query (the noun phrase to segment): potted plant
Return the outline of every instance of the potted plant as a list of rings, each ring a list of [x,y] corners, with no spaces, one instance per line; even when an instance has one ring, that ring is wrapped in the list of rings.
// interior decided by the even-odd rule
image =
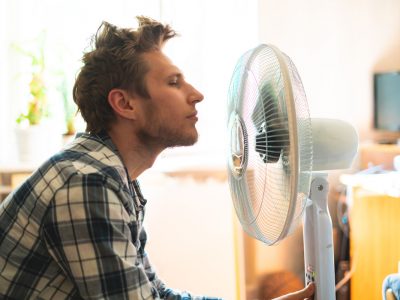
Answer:
[[[46,114],[47,113],[46,88],[43,77],[43,72],[41,72],[32,74],[32,78],[29,85],[30,94],[32,97],[28,104],[26,113],[21,113],[17,119],[17,123],[20,124],[27,121],[30,126],[36,125],[40,124],[41,121]]]
[[[61,73],[62,79],[58,88],[58,90],[60,93],[63,100],[64,115],[65,127],[66,132],[65,130],[64,136],[68,139],[76,133],[75,120],[75,119],[77,112],[77,107],[69,95],[69,92],[66,76],[63,72],[62,75]]]
[[[47,90],[45,80],[45,67],[44,42],[44,35],[41,35],[38,40],[40,45],[33,51],[27,51],[18,46],[13,46],[19,52],[29,57],[31,61],[31,67],[32,73],[29,85],[30,98],[27,103],[27,108],[25,112],[20,114],[17,119],[16,136],[18,155],[18,159],[24,163],[28,162],[33,163],[39,162],[46,158],[50,153],[50,151],[54,151],[55,147],[59,147],[60,143],[57,138],[53,133],[51,126],[46,125],[44,121],[48,115]]]

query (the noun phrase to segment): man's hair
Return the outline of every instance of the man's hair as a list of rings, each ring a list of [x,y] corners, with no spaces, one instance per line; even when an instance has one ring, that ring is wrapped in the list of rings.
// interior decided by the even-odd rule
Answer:
[[[119,28],[107,22],[102,23],[92,40],[93,50],[84,54],[82,61],[84,65],[81,69],[73,88],[73,98],[87,125],[86,131],[94,133],[109,129],[110,125],[116,118],[115,114],[108,102],[108,93],[116,87],[127,91],[130,95],[134,93],[145,98],[149,97],[145,81],[145,76],[148,71],[148,67],[141,54],[151,51],[160,50],[165,42],[176,35],[175,31],[169,26],[146,17],[141,16],[137,18],[139,25],[137,29]]]

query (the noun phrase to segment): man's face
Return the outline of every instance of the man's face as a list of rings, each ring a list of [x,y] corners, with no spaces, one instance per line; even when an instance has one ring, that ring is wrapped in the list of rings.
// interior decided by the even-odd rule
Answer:
[[[153,51],[142,55],[147,62],[149,69],[145,79],[148,92],[150,99],[141,99],[140,104],[143,112],[138,132],[138,136],[144,143],[159,146],[163,148],[178,146],[185,146],[192,145],[198,140],[198,135],[195,125],[197,121],[197,112],[195,106],[197,103],[203,100],[203,95],[187,82],[179,69],[160,51]]]

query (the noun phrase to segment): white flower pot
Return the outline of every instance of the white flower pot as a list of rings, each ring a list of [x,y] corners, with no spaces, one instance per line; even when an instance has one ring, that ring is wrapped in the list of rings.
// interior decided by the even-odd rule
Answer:
[[[61,135],[54,131],[51,126],[41,125],[32,125],[25,128],[19,127],[15,129],[18,159],[21,163],[40,163],[42,162],[61,149],[62,143],[62,139]]]

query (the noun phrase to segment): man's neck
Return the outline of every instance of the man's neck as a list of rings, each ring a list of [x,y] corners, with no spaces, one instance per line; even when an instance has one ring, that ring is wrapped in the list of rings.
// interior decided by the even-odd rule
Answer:
[[[157,157],[164,149],[155,149],[143,144],[137,137],[134,133],[125,131],[119,128],[117,129],[113,128],[107,132],[117,148],[125,166],[127,169],[131,180],[137,179],[138,176],[146,170],[152,167]]]

